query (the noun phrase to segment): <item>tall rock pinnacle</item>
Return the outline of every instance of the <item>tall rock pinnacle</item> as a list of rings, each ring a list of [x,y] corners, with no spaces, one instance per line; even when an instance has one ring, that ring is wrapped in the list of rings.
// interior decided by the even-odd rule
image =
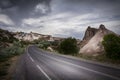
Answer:
[[[106,28],[105,27],[105,26],[101,24],[99,28],[100,29],[95,29],[93,30],[91,27],[90,31],[87,29],[85,35],[85,40],[86,39],[90,38],[89,39],[88,42],[80,49],[80,53],[91,54],[100,53],[104,51],[104,49],[102,45],[103,37],[108,34],[113,33],[115,33],[111,31]],[[86,35],[88,35],[89,32],[92,32],[94,31],[94,33],[95,31],[94,35],[90,34],[91,35],[87,36]]]

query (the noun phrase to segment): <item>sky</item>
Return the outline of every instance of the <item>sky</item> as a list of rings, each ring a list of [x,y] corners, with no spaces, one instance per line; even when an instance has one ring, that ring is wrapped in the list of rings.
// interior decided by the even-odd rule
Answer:
[[[43,34],[46,34],[54,36],[63,37],[73,37],[77,38],[82,39],[86,29],[89,26],[93,27],[98,28],[100,24],[104,24],[106,27],[107,28],[117,33],[118,34],[120,34],[120,0],[0,0],[0,28],[9,30],[14,32],[15,31],[32,32],[30,31],[35,32]]]

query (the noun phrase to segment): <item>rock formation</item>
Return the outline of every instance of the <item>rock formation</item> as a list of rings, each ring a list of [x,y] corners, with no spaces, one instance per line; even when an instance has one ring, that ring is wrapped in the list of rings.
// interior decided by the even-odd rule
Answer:
[[[40,39],[43,40],[52,42],[55,41],[60,41],[64,40],[64,38],[56,37],[54,37],[50,35],[45,35],[37,33],[32,32],[28,33],[20,32],[16,32],[14,37],[20,40],[27,41],[32,41]]]
[[[85,41],[89,40],[95,35],[98,30],[99,29],[93,28],[92,29],[89,25],[85,33],[85,35],[83,39]]]
[[[81,40],[80,48],[81,48],[86,44],[87,44],[90,39],[97,33],[98,29],[94,28],[91,28],[89,25],[85,32],[85,34],[82,41]]]
[[[27,41],[31,41],[39,39],[50,40],[52,36],[50,35],[44,35],[36,33],[30,32],[31,33],[18,32],[14,34],[16,35],[14,37],[18,38],[16,39]]]
[[[113,33],[113,32],[105,28],[105,26],[101,24],[99,28],[100,29],[94,29],[94,32],[93,29],[88,28],[86,31],[85,37],[84,37],[83,41],[88,40],[87,44],[86,44],[80,49],[80,53],[89,54],[100,53],[104,51],[104,49],[102,45],[102,41],[104,36],[108,34]]]

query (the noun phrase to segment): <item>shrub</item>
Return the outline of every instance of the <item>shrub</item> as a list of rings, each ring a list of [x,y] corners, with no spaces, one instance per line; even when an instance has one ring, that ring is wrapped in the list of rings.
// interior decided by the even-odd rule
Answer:
[[[77,42],[75,38],[70,38],[72,37],[68,38],[62,41],[59,46],[59,52],[65,54],[73,54],[73,55],[77,53],[78,53],[78,51]]]
[[[1,49],[0,60],[0,62],[5,61],[9,58],[16,55],[22,54],[24,50],[24,46],[23,48],[21,44],[19,41],[15,41],[12,43],[14,44],[8,47],[4,48]]]
[[[109,34],[105,36],[104,37],[103,42],[102,42],[105,50],[106,52],[106,57],[113,59],[120,59],[120,37],[114,34]]]
[[[21,45],[21,47],[24,47],[32,43],[29,41],[20,41]]]
[[[51,43],[47,41],[42,41],[37,44],[40,48],[47,49],[49,45],[50,47]]]

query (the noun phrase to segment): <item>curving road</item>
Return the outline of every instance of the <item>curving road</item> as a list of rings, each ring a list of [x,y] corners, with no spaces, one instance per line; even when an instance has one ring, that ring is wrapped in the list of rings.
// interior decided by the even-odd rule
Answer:
[[[56,54],[54,54],[41,50],[35,46],[29,46],[25,54],[21,56],[21,58],[18,63],[17,66],[15,73],[13,77],[13,80],[120,80],[120,69],[113,68],[111,67],[105,66],[98,64],[96,64],[88,62],[82,60],[69,57],[66,57],[62,55]]]

